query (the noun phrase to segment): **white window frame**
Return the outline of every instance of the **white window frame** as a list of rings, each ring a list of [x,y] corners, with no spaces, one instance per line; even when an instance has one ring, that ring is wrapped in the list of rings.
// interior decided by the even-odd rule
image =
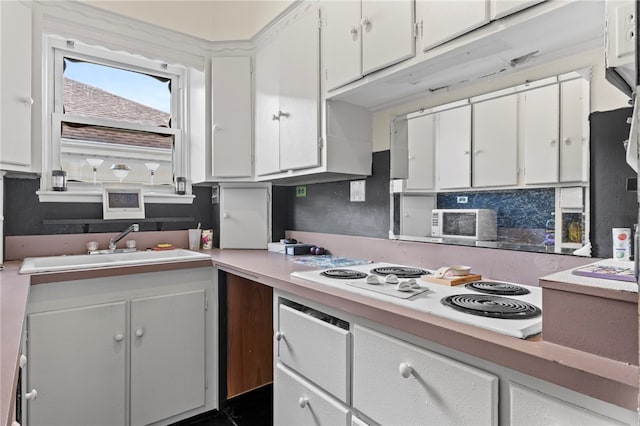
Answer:
[[[188,69],[182,66],[169,64],[130,53],[113,51],[102,47],[94,46],[48,34],[45,38],[43,56],[43,167],[39,195],[41,201],[70,202],[87,201],[101,201],[102,185],[97,188],[90,182],[76,182],[68,183],[68,191],[62,193],[51,191],[51,171],[61,169],[61,122],[68,122],[172,135],[174,139],[174,146],[172,164],[174,180],[176,176],[189,176],[188,123]],[[71,58],[123,69],[165,77],[171,79],[171,128],[166,128],[93,117],[81,117],[63,113],[63,57]],[[153,188],[153,193],[162,198],[145,197],[145,202],[154,202],[183,203],[192,201],[190,184],[187,189],[187,195],[176,195],[172,188]],[[153,156],[153,150],[149,148],[149,154]]]

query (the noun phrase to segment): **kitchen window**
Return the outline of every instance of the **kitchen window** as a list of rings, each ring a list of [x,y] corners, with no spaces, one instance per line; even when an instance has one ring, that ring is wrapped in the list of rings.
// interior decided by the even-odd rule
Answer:
[[[45,103],[45,116],[50,118],[43,155],[43,174],[40,193],[51,190],[50,176],[52,170],[62,170],[66,172],[69,191],[101,192],[102,184],[116,182],[126,184],[142,185],[145,192],[172,194],[176,176],[187,176],[188,168],[185,144],[185,108],[184,89],[188,72],[185,68],[147,59],[131,53],[118,52],[52,36],[47,39],[46,59],[47,69]]]

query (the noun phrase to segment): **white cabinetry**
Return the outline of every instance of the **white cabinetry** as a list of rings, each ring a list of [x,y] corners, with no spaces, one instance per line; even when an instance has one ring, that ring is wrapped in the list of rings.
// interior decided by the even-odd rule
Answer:
[[[319,44],[318,9],[312,9],[290,23],[267,45],[256,54],[256,104],[255,125],[256,177],[280,172],[318,166],[320,162],[319,125]]]
[[[407,119],[408,166],[408,177],[406,181],[406,190],[430,190],[434,189],[434,169],[435,163],[434,159],[435,149],[435,114],[431,114]]]
[[[636,84],[635,80],[636,66],[634,59],[635,58],[636,30],[636,2],[629,0],[606,0],[605,23],[605,64],[607,68],[614,68],[624,79],[626,83],[633,90]]]
[[[437,140],[436,146],[437,184],[439,189],[467,188],[471,186],[471,105],[467,105],[447,110],[438,113]]]
[[[487,0],[474,0],[452,1],[416,0],[416,18],[421,24],[421,47],[423,51],[439,45],[481,26],[489,22],[489,10]]]
[[[220,248],[247,249],[265,249],[271,238],[270,228],[271,222],[270,212],[271,208],[271,188],[269,184],[260,183],[244,184],[222,183],[219,189],[220,217],[220,235],[219,244]]]
[[[344,2],[323,1],[322,5],[325,33],[324,38],[323,51],[326,73],[326,90],[331,90],[358,79],[364,75],[414,56],[415,52],[414,19],[414,0],[386,1],[363,0]]]
[[[574,426],[587,425],[620,425],[627,424],[584,408],[516,383],[510,381],[509,386],[510,410],[510,424],[515,425],[551,425],[549,424]]]
[[[521,110],[524,150],[524,184],[531,184],[575,182],[588,181],[587,159],[588,153],[588,124],[589,104],[588,85],[584,79],[577,78],[526,91],[521,94]]]
[[[500,97],[480,102],[473,105],[472,133],[473,144],[472,159],[472,186],[477,187],[484,187],[516,185],[518,181],[518,113],[517,109],[518,103],[517,95],[507,95]]]
[[[0,62],[2,69],[0,76],[0,90],[2,94],[0,101],[0,169],[22,171],[30,171],[32,163],[31,142],[31,113],[33,101],[31,91],[32,27],[31,4],[25,1],[1,1],[0,6]]]
[[[410,236],[431,237],[431,212],[436,206],[436,199],[435,195],[424,195],[400,194],[400,234],[406,236]]]
[[[127,344],[126,303],[121,301],[101,305],[97,305],[32,314],[27,317],[29,367],[28,390],[36,389],[37,397],[28,404],[28,425],[111,424],[126,424],[127,388],[125,378]]]
[[[498,377],[480,370],[356,324],[354,330],[353,407],[380,424],[424,424],[426,418],[432,424],[471,424],[498,425]]]
[[[251,59],[247,57],[212,57],[211,74],[212,118],[211,171],[212,176],[221,178],[232,177],[252,177],[252,142],[251,119],[252,115],[251,102]]]
[[[490,15],[492,20],[500,18],[516,12],[541,2],[545,0],[490,0]]]
[[[217,371],[217,314],[214,310],[217,294],[212,267],[207,267],[54,283],[34,287],[31,292],[26,325],[26,352],[29,358],[25,389],[36,389],[37,397],[26,404],[26,425],[104,424],[115,425],[170,423],[217,407],[217,386],[207,386],[207,377],[215,384]]]

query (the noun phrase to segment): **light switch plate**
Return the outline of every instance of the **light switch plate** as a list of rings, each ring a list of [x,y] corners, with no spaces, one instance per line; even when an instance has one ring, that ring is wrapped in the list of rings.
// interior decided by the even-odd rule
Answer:
[[[365,180],[360,180],[356,181],[350,181],[350,202],[365,202]]]

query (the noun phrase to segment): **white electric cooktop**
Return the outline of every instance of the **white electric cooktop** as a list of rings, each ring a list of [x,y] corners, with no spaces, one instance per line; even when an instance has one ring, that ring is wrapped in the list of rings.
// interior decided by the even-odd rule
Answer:
[[[362,265],[298,272],[291,273],[293,277],[371,297],[408,308],[523,339],[539,334],[542,329],[542,290],[538,287],[482,279],[482,283],[498,283],[502,289],[527,294],[505,295],[491,295],[484,293],[482,284],[478,285],[482,291],[478,291],[471,286],[462,285],[450,286],[428,282],[421,279],[420,271],[426,271],[433,275],[434,271],[414,267],[380,262]],[[415,269],[415,278],[404,277],[401,269],[396,275],[398,283],[393,277],[388,278],[387,272],[395,272],[396,267]],[[442,303],[445,300],[463,304],[463,309],[467,309],[470,303],[473,312],[479,310],[487,312],[473,314],[453,308]],[[337,278],[325,276],[326,271],[335,271],[347,277]],[[505,315],[518,319],[494,317],[496,311],[506,310]],[[384,268],[377,273],[370,272],[377,268]],[[405,291],[397,291],[398,285]]]

